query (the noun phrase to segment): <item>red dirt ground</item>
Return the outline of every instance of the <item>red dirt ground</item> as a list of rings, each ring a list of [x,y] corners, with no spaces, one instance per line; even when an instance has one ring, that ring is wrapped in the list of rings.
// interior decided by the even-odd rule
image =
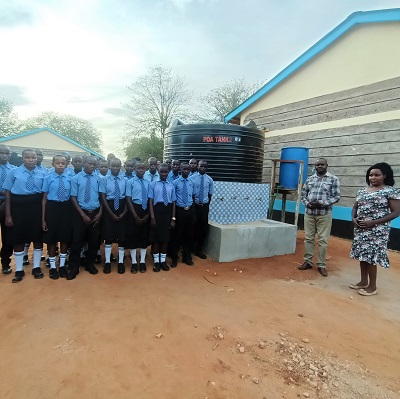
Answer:
[[[378,296],[362,297],[348,288],[348,284],[358,282],[358,263],[348,257],[351,242],[331,237],[328,253],[328,278],[321,277],[316,270],[298,271],[297,266],[302,262],[303,236],[300,231],[295,255],[221,263],[195,258],[195,267],[190,267],[179,263],[177,268],[168,272],[118,275],[114,264],[112,274],[92,276],[83,270],[74,281],[50,281],[47,270],[45,279],[35,281],[30,274],[31,266],[25,267],[28,272],[22,283],[11,284],[11,275],[0,277],[1,332],[0,351],[0,398],[24,399],[71,398],[186,398],[212,399],[233,398],[320,398],[361,399],[400,398],[400,254],[390,252],[392,268],[378,272]]]

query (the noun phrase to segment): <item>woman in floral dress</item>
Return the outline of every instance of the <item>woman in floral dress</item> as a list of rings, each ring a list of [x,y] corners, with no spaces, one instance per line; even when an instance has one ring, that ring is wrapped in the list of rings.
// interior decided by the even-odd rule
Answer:
[[[390,227],[389,222],[400,215],[400,192],[394,188],[393,169],[386,163],[377,163],[368,169],[366,175],[366,180],[368,187],[359,190],[357,194],[355,203],[352,212],[352,218],[354,225],[354,237],[350,257],[360,261],[361,279],[359,283],[350,285],[350,288],[359,290],[359,294],[365,296],[375,295],[377,292],[376,283],[378,262],[384,268],[390,267],[387,252],[387,245],[389,237]]]

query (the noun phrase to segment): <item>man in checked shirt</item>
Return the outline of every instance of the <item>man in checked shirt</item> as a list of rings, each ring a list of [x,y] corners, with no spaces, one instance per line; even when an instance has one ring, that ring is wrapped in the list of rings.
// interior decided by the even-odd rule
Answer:
[[[304,262],[298,269],[303,270],[312,269],[315,243],[315,235],[318,234],[318,251],[317,264],[319,273],[323,276],[327,277],[326,264],[326,252],[332,224],[332,205],[340,200],[340,185],[337,177],[327,172],[328,164],[325,158],[318,158],[315,164],[316,173],[308,177],[303,186],[301,196],[301,200],[306,207],[304,218],[305,242],[305,249]]]

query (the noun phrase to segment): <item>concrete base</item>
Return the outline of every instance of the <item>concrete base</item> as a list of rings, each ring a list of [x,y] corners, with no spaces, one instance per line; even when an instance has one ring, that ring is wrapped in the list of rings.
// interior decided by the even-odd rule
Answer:
[[[204,250],[207,255],[218,262],[227,262],[241,259],[271,257],[278,255],[290,254],[295,252],[296,245],[297,227],[293,225],[267,219],[245,223],[224,225],[213,222],[210,222],[210,227]]]

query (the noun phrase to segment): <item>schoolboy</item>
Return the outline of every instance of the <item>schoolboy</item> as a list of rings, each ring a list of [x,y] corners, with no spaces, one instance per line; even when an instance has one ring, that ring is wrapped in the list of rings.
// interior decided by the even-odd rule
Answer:
[[[121,274],[125,273],[124,258],[126,227],[126,218],[127,210],[125,202],[125,196],[127,180],[121,173],[121,161],[117,158],[110,159],[110,174],[101,179],[100,190],[100,196],[103,209],[103,217],[101,231],[101,237],[105,242],[105,263],[103,271],[106,275],[111,272],[111,259],[112,243],[118,243],[118,273]]]
[[[109,168],[109,164],[107,160],[105,159],[100,159],[98,162],[98,175],[101,177],[103,177],[109,174],[110,174]]]
[[[11,257],[13,253],[13,245],[9,241],[7,237],[8,233],[8,229],[5,225],[5,192],[3,188],[3,185],[10,170],[14,169],[16,167],[10,164],[9,161],[11,154],[10,148],[6,145],[0,144],[0,213],[1,235],[2,247],[0,251],[1,265],[3,274],[9,274],[13,271],[10,266],[11,261]]]
[[[83,167],[83,157],[79,155],[77,155],[73,157],[71,163],[73,167],[73,170],[75,175],[81,172]]]
[[[190,170],[189,177],[191,177],[197,174],[198,174],[198,163],[197,159],[193,158],[189,161]]]
[[[208,221],[209,207],[214,190],[213,180],[206,172],[209,164],[204,160],[200,160],[198,165],[199,173],[191,177],[194,186],[195,210],[195,217],[196,219],[194,227],[194,249],[195,255],[202,259],[206,259],[207,257],[203,251],[203,246],[208,230]]]
[[[143,177],[145,172],[145,165],[141,162],[137,162],[135,168],[136,176],[127,182],[126,195],[126,202],[129,212],[128,220],[127,239],[126,246],[130,249],[131,259],[132,260],[131,273],[136,274],[138,270],[136,252],[139,247],[140,254],[139,271],[142,273],[146,272],[146,266],[145,261],[146,253],[146,249],[148,245],[149,225],[149,216],[148,195],[150,182]]]
[[[180,167],[180,161],[174,159],[172,162],[171,169],[167,177],[167,181],[171,183],[179,177]]]
[[[38,149],[35,149],[35,150],[37,157],[37,162],[36,167],[46,175],[49,173],[49,170],[45,167],[42,165],[43,158],[44,158],[42,150]]]
[[[23,164],[20,167],[10,170],[3,185],[5,192],[5,225],[11,229],[8,235],[9,242],[13,244],[16,269],[15,276],[11,282],[17,282],[21,281],[25,274],[23,268],[24,244],[29,241],[34,243],[34,251],[32,275],[37,279],[43,278],[43,274],[40,268],[40,262],[42,254],[42,228],[41,224],[42,216],[42,195],[41,190],[43,181],[45,174],[35,167],[37,159],[36,152],[32,149],[25,149],[22,153]]]
[[[172,160],[170,157],[167,157],[164,159],[164,163],[167,164],[169,172],[170,170],[171,172]]]
[[[72,228],[71,220],[72,216],[72,209],[70,200],[71,184],[71,178],[68,174],[64,173],[66,168],[66,160],[64,156],[60,155],[53,156],[53,163],[54,171],[49,173],[44,179],[42,189],[43,194],[42,205],[42,228],[44,232],[44,241],[47,245],[49,256],[48,260],[50,269],[49,274],[50,278],[55,280],[60,277],[64,278],[67,277],[65,266],[68,246],[71,240]],[[59,271],[56,267],[56,245],[60,242]]]
[[[98,271],[94,264],[100,238],[100,222],[102,214],[102,208],[99,197],[100,179],[94,172],[97,162],[97,158],[93,156],[86,156],[83,165],[83,170],[71,179],[71,201],[73,206],[72,227],[72,240],[69,261],[69,268],[67,277],[68,281],[74,279],[79,272],[80,256],[80,251],[86,238],[88,245],[88,249],[86,255],[86,263],[85,270],[92,274],[97,274]]]
[[[174,185],[176,194],[176,226],[174,230],[175,239],[171,240],[171,267],[176,267],[178,262],[178,255],[180,247],[182,246],[182,262],[190,266],[194,264],[192,260],[191,251],[191,247],[193,239],[193,232],[195,217],[193,203],[193,182],[188,177],[190,172],[190,168],[189,164],[185,163],[181,165],[181,176],[172,183]]]
[[[135,161],[133,160],[126,160],[124,164],[125,171],[126,172],[122,175],[128,180],[132,179],[135,175],[135,170],[134,172],[135,166]]]
[[[154,157],[150,157],[148,160],[149,169],[145,172],[144,177],[144,179],[148,180],[149,182],[158,181],[160,176],[158,171],[157,168],[157,159]]]
[[[153,272],[159,272],[160,270],[168,271],[169,267],[166,263],[166,255],[168,244],[170,237],[170,228],[175,228],[175,204],[176,198],[174,186],[166,180],[168,173],[168,164],[161,164],[159,170],[160,180],[150,183],[148,197],[149,197],[150,225],[149,241],[152,243],[152,252],[154,260]]]

